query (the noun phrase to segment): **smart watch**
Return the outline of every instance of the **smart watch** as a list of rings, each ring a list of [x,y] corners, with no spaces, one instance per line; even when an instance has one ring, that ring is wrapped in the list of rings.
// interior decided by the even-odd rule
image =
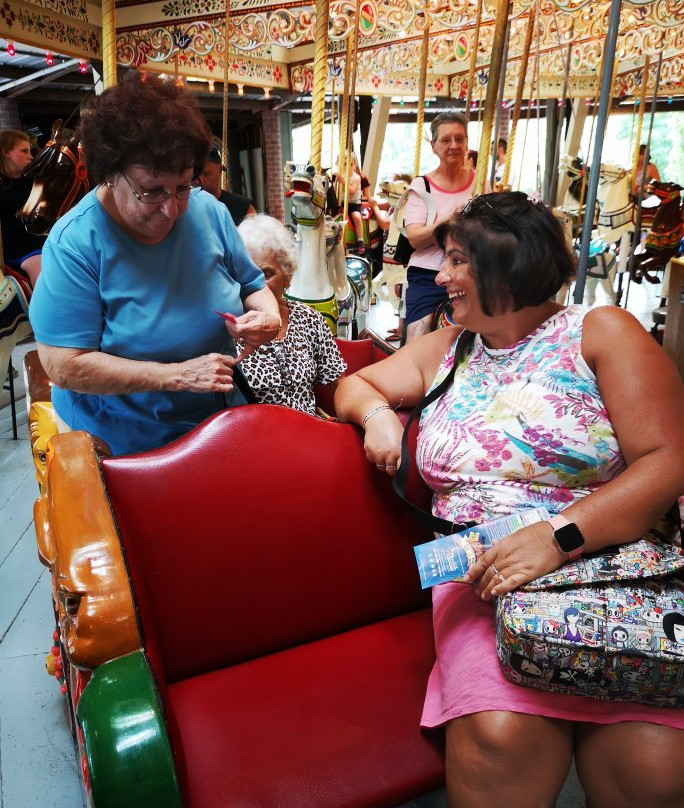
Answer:
[[[569,560],[574,561],[582,555],[585,543],[585,539],[576,524],[569,521],[561,515],[557,515],[547,520],[553,530],[554,539],[560,551],[568,556]]]

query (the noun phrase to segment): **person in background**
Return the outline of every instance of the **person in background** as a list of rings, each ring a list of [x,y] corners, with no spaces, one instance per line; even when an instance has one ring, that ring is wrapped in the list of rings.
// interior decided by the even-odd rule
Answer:
[[[477,165],[478,151],[474,149],[469,149],[466,157],[464,163],[465,167],[469,169],[475,169]]]
[[[463,207],[473,195],[475,171],[465,167],[464,163],[467,152],[467,121],[460,112],[445,112],[436,116],[431,123],[432,150],[439,160],[439,167],[425,175],[430,187],[430,194],[436,206],[437,217],[434,222],[427,224],[427,204],[422,198],[425,194],[425,182],[422,176],[416,177],[410,185],[411,193],[405,207],[404,221],[407,237],[414,249],[407,268],[406,317],[406,343],[429,331],[435,310],[447,297],[445,289],[435,284],[435,278],[444,257],[442,249],[436,243],[434,233],[437,226]]]
[[[45,237],[30,234],[16,215],[23,207],[31,192],[34,180],[22,177],[23,170],[33,161],[29,136],[24,131],[7,129],[0,132],[0,227],[2,231],[2,246],[5,263],[13,269],[26,275],[34,288],[41,269],[41,255]]]
[[[240,366],[257,400],[261,403],[280,404],[315,416],[316,407],[313,385],[328,385],[334,390],[339,379],[346,370],[346,365],[322,315],[314,309],[299,302],[286,299],[284,295],[297,268],[297,254],[291,233],[281,222],[263,213],[243,220],[238,230],[251,257],[264,273],[267,284],[278,302],[282,325],[276,337],[258,348],[244,359]],[[242,343],[238,340],[238,350],[242,349]]]
[[[506,138],[500,137],[497,143],[497,152],[494,177],[494,190],[510,190],[515,184],[515,175],[512,165],[510,170],[506,189],[501,186],[503,180],[505,169],[508,145]]]
[[[256,212],[252,200],[246,197],[228,190],[221,190],[221,174],[227,170],[221,162],[221,156],[219,148],[215,145],[210,149],[209,157],[202,170],[199,177],[203,188],[215,197],[227,207],[237,227],[246,216],[256,215]]]
[[[41,361],[53,384],[52,401],[62,429],[84,429],[106,442],[115,455],[156,448],[182,435],[223,407],[246,401],[235,387],[236,338],[242,341],[244,355],[276,336],[281,325],[277,304],[259,268],[251,260],[226,208],[202,190],[198,178],[211,147],[211,133],[190,90],[148,73],[137,73],[93,98],[80,123],[87,166],[98,185],[54,225],[45,244],[42,270],[31,302],[30,315]]]
[[[640,144],[636,168],[632,183],[632,195],[635,199],[638,197],[642,187],[641,183],[647,148],[646,144]],[[648,186],[651,181],[660,181],[660,175],[657,167],[650,159],[650,152],[646,163],[646,172],[644,182],[644,188]]]
[[[521,193],[503,192],[476,197],[463,211],[438,227],[434,237],[446,256],[435,281],[447,291],[458,327],[440,329],[409,344],[390,357],[342,380],[334,398],[338,418],[365,426],[365,455],[382,473],[396,474],[403,428],[393,409],[415,405],[456,366],[450,389],[422,412],[415,462],[433,492],[433,513],[452,522],[484,522],[539,505],[575,525],[575,547],[587,554],[642,538],[668,511],[684,490],[684,388],[673,362],[633,316],[615,305],[591,309],[557,304],[552,296],[574,274],[574,261],[557,220],[545,206]],[[568,559],[550,524],[544,520],[514,532],[483,553],[462,581],[433,587],[433,621],[437,661],[430,675],[421,724],[424,728],[444,727],[446,736],[446,780],[448,805],[484,808],[554,806],[573,761],[591,807],[681,808],[684,791],[684,710],[559,694],[514,684],[503,675],[497,660],[493,599],[563,565]],[[677,542],[677,526],[672,523],[670,537]]]
[[[352,250],[356,255],[365,256],[366,250],[364,242],[364,238],[363,221],[361,213],[362,191],[362,178],[357,158],[352,151],[349,156],[349,178],[348,201],[348,215],[356,236],[356,245]],[[337,173],[336,180],[343,186],[345,182],[346,171]]]

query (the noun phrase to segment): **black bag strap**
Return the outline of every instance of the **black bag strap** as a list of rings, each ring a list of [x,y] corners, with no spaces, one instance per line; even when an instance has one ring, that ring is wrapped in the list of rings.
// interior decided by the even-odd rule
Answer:
[[[408,478],[410,466],[410,454],[408,446],[408,439],[410,427],[424,409],[444,394],[452,384],[457,366],[459,362],[455,351],[454,364],[446,377],[415,406],[405,426],[401,443],[401,460],[396,474],[393,478],[392,484],[395,492],[404,502],[420,523],[434,531],[443,535],[447,535],[464,530],[478,523],[475,522],[457,523],[436,516],[423,510],[407,499],[406,494],[406,485]]]
[[[241,369],[237,365],[233,367],[233,380],[235,385],[242,394],[248,404],[259,403],[257,399]]]
[[[234,385],[244,397],[245,403],[250,404],[259,403],[257,399],[241,369],[236,364],[233,368],[233,379]],[[217,391],[216,396],[217,411],[223,410],[229,407],[225,393]]]

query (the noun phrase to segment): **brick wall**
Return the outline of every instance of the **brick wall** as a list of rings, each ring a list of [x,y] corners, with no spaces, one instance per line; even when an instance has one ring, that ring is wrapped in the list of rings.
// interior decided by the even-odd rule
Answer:
[[[263,132],[263,150],[265,158],[265,205],[267,213],[283,222],[285,221],[284,189],[283,176],[283,162],[281,146],[280,112],[272,110],[264,110],[262,114]]]
[[[18,110],[18,105],[16,99],[6,98],[0,98],[0,129],[21,129],[21,125]]]

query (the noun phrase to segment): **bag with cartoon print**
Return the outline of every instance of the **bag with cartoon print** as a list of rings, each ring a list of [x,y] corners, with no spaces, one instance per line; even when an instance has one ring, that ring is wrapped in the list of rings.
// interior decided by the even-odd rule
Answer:
[[[557,570],[503,596],[497,600],[496,623],[497,654],[504,674],[512,682],[538,689],[573,695],[632,702],[661,707],[684,707],[684,582],[681,578],[684,558],[681,548],[649,535],[641,540],[569,562]]]

